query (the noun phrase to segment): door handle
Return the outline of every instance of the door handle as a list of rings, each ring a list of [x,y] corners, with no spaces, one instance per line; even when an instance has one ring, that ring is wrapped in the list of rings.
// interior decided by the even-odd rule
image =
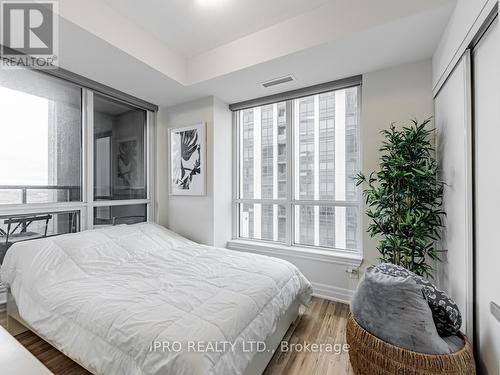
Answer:
[[[500,306],[498,306],[495,302],[491,301],[490,304],[490,309],[491,313],[495,318],[499,323],[500,321]]]

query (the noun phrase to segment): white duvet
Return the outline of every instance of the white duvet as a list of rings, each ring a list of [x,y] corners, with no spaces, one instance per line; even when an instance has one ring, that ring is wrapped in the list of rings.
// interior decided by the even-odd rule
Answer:
[[[277,322],[296,298],[307,304],[311,293],[311,285],[296,267],[287,262],[273,258],[199,245],[155,224],[143,223],[132,225],[125,225],[18,243],[12,246],[6,256],[0,273],[2,281],[8,284],[17,303],[21,317],[35,330],[59,349],[97,374],[113,375],[156,374],[194,375],[213,374],[242,374],[255,353],[236,344],[234,350],[204,346],[187,351],[189,342],[214,343],[230,343],[259,341],[264,340],[273,333]],[[182,342],[182,349],[169,347]],[[158,343],[163,343],[160,350],[153,348]]]

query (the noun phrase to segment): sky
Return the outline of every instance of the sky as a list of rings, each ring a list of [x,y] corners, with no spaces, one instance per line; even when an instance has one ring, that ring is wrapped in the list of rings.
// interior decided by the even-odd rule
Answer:
[[[48,185],[48,113],[49,103],[48,99],[3,87],[0,88],[0,185]]]

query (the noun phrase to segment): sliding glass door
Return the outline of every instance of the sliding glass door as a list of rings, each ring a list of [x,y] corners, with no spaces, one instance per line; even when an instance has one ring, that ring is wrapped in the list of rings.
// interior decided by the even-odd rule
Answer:
[[[148,143],[147,138],[147,111],[132,106],[103,95],[93,93],[94,168],[93,200],[98,206],[94,206],[93,225],[102,225],[146,221],[150,201],[148,197],[147,174],[148,169],[147,160]],[[123,204],[128,202],[133,204]]]
[[[65,80],[32,70],[0,70],[0,243],[9,241],[8,222],[14,219],[25,218],[19,227],[22,233],[31,231],[45,233],[43,220],[28,220],[49,214],[48,235],[92,228],[96,226],[154,220],[151,161],[153,150],[154,133],[153,124],[154,112]]]

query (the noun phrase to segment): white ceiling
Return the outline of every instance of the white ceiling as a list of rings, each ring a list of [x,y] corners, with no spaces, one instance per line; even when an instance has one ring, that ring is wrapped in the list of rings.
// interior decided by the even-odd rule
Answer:
[[[230,103],[256,98],[361,74],[431,58],[436,49],[452,8],[447,6],[407,17],[337,40],[310,48],[241,70],[193,85],[192,87]],[[296,81],[264,89],[259,83],[272,78],[283,76],[292,72]]]
[[[292,17],[313,9],[332,0],[139,0],[104,0],[110,6],[133,22],[139,25],[184,57],[192,57]]]
[[[331,0],[319,7],[187,59],[176,58],[174,65],[169,58],[173,47],[149,32],[140,33],[149,22],[133,22],[124,17],[113,21],[116,4],[111,8],[103,10],[102,24],[95,14],[102,3],[85,0],[88,5],[86,14],[79,17],[83,11],[68,12],[70,21],[62,18],[60,28],[60,65],[69,70],[161,106],[168,106],[213,95],[228,103],[232,103],[394,66],[430,58],[435,50],[455,4],[455,0]],[[292,73],[297,81],[265,89],[258,83]],[[238,34],[237,24],[208,28],[204,37],[217,45],[230,36],[217,36],[211,31],[228,27],[236,30],[231,38]],[[251,0],[255,4],[291,2],[296,5],[294,12],[310,0]],[[110,4],[117,3],[124,4],[121,13],[131,4],[157,3],[157,0],[106,0]],[[161,0],[178,7],[201,0]],[[242,3],[240,9],[251,9],[248,0],[216,0],[228,3]],[[207,15],[205,22],[231,18],[226,14],[226,18]],[[193,13],[182,20],[187,27],[192,23]],[[120,31],[109,26],[114,23],[120,26]],[[180,36],[180,41],[193,39]],[[70,7],[76,0],[67,0]]]

